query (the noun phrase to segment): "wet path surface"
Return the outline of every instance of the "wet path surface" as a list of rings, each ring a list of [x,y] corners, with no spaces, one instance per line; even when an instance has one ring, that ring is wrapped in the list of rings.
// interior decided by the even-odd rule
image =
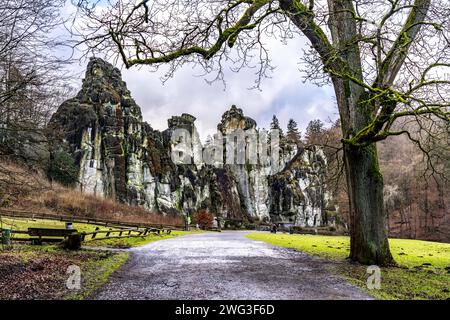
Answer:
[[[360,289],[347,283],[344,279],[333,275],[327,269],[332,263],[293,250],[275,247],[265,243],[245,238],[246,232],[223,232],[190,235],[154,242],[147,245],[131,249],[130,259],[116,272],[111,277],[109,282],[91,298],[96,299],[242,299],[246,300],[259,299],[366,299],[371,298]]]

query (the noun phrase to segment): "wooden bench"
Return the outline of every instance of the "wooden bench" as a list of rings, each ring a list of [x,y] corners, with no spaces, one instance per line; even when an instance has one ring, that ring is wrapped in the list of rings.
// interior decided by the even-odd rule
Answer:
[[[77,233],[77,230],[73,229],[64,229],[42,228],[28,228],[28,235],[35,238],[31,240],[33,244],[42,244],[42,242],[60,242],[72,234]]]

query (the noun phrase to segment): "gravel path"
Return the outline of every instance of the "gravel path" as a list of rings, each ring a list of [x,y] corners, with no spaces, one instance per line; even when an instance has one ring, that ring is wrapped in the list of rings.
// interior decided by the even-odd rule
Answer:
[[[332,263],[294,250],[276,247],[259,241],[251,240],[245,237],[248,232],[223,232],[188,235],[155,242],[139,247],[131,249],[130,259],[115,273],[104,287],[94,294],[93,299],[238,299],[246,300],[267,299],[371,299],[362,290],[331,274],[327,269]]]

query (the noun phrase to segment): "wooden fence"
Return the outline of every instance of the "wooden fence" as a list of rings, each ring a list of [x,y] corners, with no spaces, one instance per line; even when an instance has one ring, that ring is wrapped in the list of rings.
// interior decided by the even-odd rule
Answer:
[[[170,234],[173,229],[160,229],[153,228],[149,229],[119,229],[101,230],[97,230],[90,232],[74,232],[81,236],[81,241],[87,242],[89,241],[111,239],[127,238],[136,237],[144,237],[152,233],[160,235],[165,233]],[[45,231],[43,232],[44,238],[38,237],[30,232],[30,230],[27,231],[23,230],[12,230],[13,235],[19,234],[20,235],[28,235],[28,238],[22,237],[12,237],[13,241],[32,241],[40,240],[40,242],[59,242],[63,240],[64,236],[60,235],[56,236],[52,234]],[[46,229],[56,231],[62,229]],[[98,237],[98,235],[103,235],[102,237]]]
[[[128,223],[120,221],[110,221],[103,219],[99,219],[87,218],[75,216],[59,215],[12,210],[0,209],[0,215],[5,217],[25,219],[42,219],[66,222],[89,224],[110,228],[107,230],[101,230],[98,226],[95,231],[87,232],[75,232],[81,236],[81,241],[87,242],[88,241],[136,237],[143,237],[153,233],[159,235],[165,233],[170,234],[172,230],[182,230],[181,226],[142,223]],[[66,229],[30,228],[27,230],[12,230],[12,235],[27,235],[30,237],[13,237],[12,241],[29,241],[37,243],[48,242],[60,242],[66,237],[61,235],[54,237],[54,231]],[[36,237],[34,233],[35,229],[40,229],[42,236]],[[104,236],[98,237],[100,235]]]
[[[150,234],[150,233],[154,233],[160,235],[164,233],[169,234],[171,233],[172,229],[144,228],[146,229],[122,229],[98,230],[90,232],[80,232],[82,242],[83,241],[88,241],[110,239],[124,238],[137,237],[144,237]],[[104,236],[99,238],[96,236],[100,234],[104,234]]]
[[[119,228],[160,228],[158,229],[168,228],[176,230],[183,230],[183,226],[179,225],[160,224],[146,223],[137,223],[125,222],[117,220],[111,220],[77,216],[61,215],[51,214],[47,213],[31,212],[18,210],[14,210],[0,209],[0,215],[7,217],[19,218],[38,219],[43,219],[59,221],[66,222],[81,223],[97,225],[106,227],[113,226]]]

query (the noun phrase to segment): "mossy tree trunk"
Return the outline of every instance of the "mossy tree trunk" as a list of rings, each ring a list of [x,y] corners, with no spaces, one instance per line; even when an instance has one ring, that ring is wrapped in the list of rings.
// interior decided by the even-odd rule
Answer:
[[[383,203],[383,178],[380,172],[378,162],[376,144],[372,144],[366,147],[360,147],[344,146],[344,152],[345,166],[349,193],[350,213],[351,217],[350,226],[351,230],[350,253],[350,259],[366,264],[387,265],[394,263],[389,247],[387,229],[387,221]]]
[[[350,230],[351,238],[350,259],[365,264],[373,264],[381,266],[389,265],[394,262],[389,248],[386,216],[384,208],[383,191],[383,178],[379,167],[376,142],[365,145],[354,145],[343,142],[345,172],[347,180],[350,211]],[[338,106],[341,116],[342,131],[344,139],[351,139],[355,133],[366,127],[372,121],[373,113],[373,105],[366,105],[367,98],[358,86],[340,78],[333,78]]]

